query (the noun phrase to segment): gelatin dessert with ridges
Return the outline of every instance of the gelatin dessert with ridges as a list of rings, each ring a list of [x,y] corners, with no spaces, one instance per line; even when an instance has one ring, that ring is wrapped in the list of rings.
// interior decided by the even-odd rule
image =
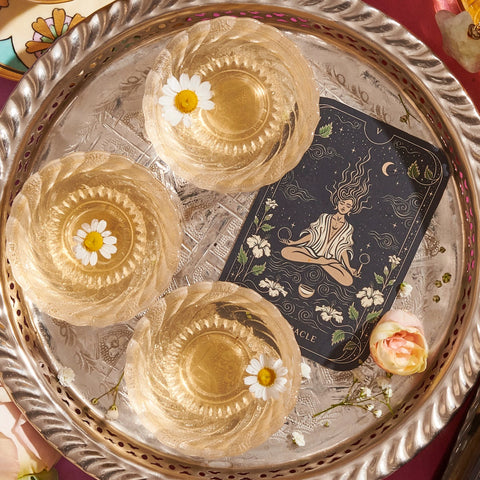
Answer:
[[[224,192],[252,191],[278,180],[296,165],[310,145],[319,120],[319,95],[312,69],[294,42],[276,28],[252,19],[228,17],[220,17],[214,20],[202,21],[175,35],[161,51],[147,78],[143,106],[146,132],[160,158],[177,174],[201,188]]]
[[[102,326],[128,320],[148,307],[153,300],[167,289],[178,263],[182,237],[179,203],[174,200],[174,195],[144,167],[122,156],[103,152],[73,153],[64,158],[50,162],[28,179],[14,200],[6,228],[6,252],[14,277],[27,297],[47,314],[75,325],[89,325]]]
[[[299,348],[289,324],[274,305],[252,290],[227,282],[202,282],[172,291],[155,303],[135,327],[134,335],[127,349],[125,376],[129,402],[141,422],[165,445],[187,455],[195,455],[210,459],[239,455],[265,441],[282,426],[287,415],[295,405],[301,377],[301,358]]]

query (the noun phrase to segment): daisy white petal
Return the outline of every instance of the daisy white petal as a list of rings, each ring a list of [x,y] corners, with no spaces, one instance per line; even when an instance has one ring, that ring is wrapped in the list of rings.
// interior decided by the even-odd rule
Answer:
[[[93,219],[91,223],[91,227],[92,231],[97,231],[98,233],[98,228],[99,220],[97,219]]]
[[[162,91],[164,95],[160,98],[166,97],[171,99],[170,100],[172,103],[175,96],[180,90],[176,90],[172,89],[168,84],[162,87]]]
[[[181,73],[179,81],[181,91],[182,90],[190,90],[192,86],[191,85],[189,77],[186,73]]]
[[[106,249],[105,250],[105,246],[99,250],[99,252],[102,256],[104,258],[108,260],[110,259],[113,252],[111,252]]]
[[[199,75],[193,75],[190,80],[190,89],[194,90],[195,91],[200,91],[201,81],[201,79]],[[205,82],[203,83],[207,83],[209,82]]]
[[[107,236],[108,238],[112,233],[112,232],[108,230],[105,230],[101,232],[102,238],[103,236],[105,241]],[[113,238],[115,238],[114,236]]]
[[[167,81],[167,85],[173,90],[173,92],[177,93],[181,90],[181,86],[179,82],[175,77],[171,76],[172,77],[169,77]]]
[[[210,82],[206,81],[207,82],[203,82],[198,88],[197,91],[200,96],[204,97],[208,97],[207,100],[210,98],[211,94],[211,86]]]
[[[110,258],[110,255],[115,253],[117,252],[117,248],[115,245],[105,244],[99,250],[101,254],[105,257],[106,257],[108,253],[108,258]]]
[[[184,113],[183,118],[183,123],[188,129],[191,125],[191,119],[190,115],[185,115]]]
[[[90,260],[91,257],[87,251],[86,250],[82,258],[81,259],[83,265],[86,266],[89,264]]]
[[[87,250],[82,246],[80,244],[79,248],[77,248],[75,252],[76,254],[76,258],[80,260],[84,260],[85,258],[89,258],[89,254]],[[88,261],[87,262],[88,264]]]
[[[85,230],[81,229],[79,229],[76,234],[77,236],[82,238],[83,240],[86,237],[87,233]]]
[[[283,391],[285,390],[285,386],[287,382],[287,380],[285,377],[281,377],[277,380],[275,389],[276,388],[281,389],[279,390]]]
[[[103,233],[105,231],[107,224],[108,223],[104,220],[100,220],[98,223],[97,230],[99,233]]]
[[[171,96],[167,95],[165,95],[159,98],[158,101],[159,104],[165,107],[174,107],[174,98],[175,94],[173,91]],[[165,91],[165,86],[164,89]]]
[[[85,223],[81,226],[82,228],[85,232],[90,233],[92,230],[91,226],[89,225],[91,224]]]
[[[263,363],[260,363],[260,361],[254,358],[253,358],[248,366],[247,365],[246,371],[249,373],[256,375],[261,368],[263,367]]]
[[[278,368],[282,367],[282,360],[280,359],[276,359],[278,360],[274,361],[273,365],[270,366],[274,369],[280,369]]]
[[[213,109],[215,105],[213,101],[207,100],[208,101],[203,101],[199,102],[199,107],[205,110],[211,110]]]
[[[76,234],[73,238],[75,242],[79,243],[79,244],[83,242],[84,238],[83,236],[83,238],[79,236],[76,236]]]
[[[116,244],[117,242],[117,238],[113,236],[109,236],[105,238],[104,239],[104,244],[111,245]]]
[[[77,259],[82,260],[87,253],[88,253],[82,245],[76,245],[74,248],[74,252]]]
[[[267,392],[267,390],[265,387],[261,387],[262,389],[261,396],[262,400],[267,401],[269,398],[270,397],[274,399],[278,398],[277,397],[273,389],[270,390],[270,392]]]
[[[173,126],[175,126],[179,124],[182,119],[184,115],[183,113],[174,108],[170,109],[165,109],[164,115],[166,120]]]
[[[89,262],[91,266],[95,266],[97,263],[98,259],[98,255],[96,251],[92,252],[91,251],[90,258],[90,262]]]
[[[250,385],[249,391],[253,393],[256,398],[263,398],[264,394],[265,388],[260,385],[257,383]]]

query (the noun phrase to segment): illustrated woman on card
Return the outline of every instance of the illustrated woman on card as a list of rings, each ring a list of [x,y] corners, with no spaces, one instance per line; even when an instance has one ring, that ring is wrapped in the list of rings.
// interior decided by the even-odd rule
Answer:
[[[302,231],[298,240],[282,240],[287,246],[281,250],[281,256],[289,261],[318,264],[335,280],[342,285],[349,286],[353,283],[353,277],[358,276],[359,272],[351,266],[350,262],[353,257],[353,227],[348,221],[348,215],[357,213],[366,208],[369,199],[370,179],[370,171],[364,167],[370,159],[370,155],[357,161],[353,168],[348,167],[342,172],[341,181],[334,183],[332,190],[328,189],[330,193],[330,200],[336,213],[324,213],[307,228]]]

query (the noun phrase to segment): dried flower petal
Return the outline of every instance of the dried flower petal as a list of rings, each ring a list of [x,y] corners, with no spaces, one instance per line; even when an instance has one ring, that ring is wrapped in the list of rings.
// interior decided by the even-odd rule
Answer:
[[[409,284],[405,282],[403,282],[400,284],[399,291],[399,296],[403,298],[404,298],[408,297],[411,293],[413,289],[413,287]]]
[[[301,447],[305,446],[306,443],[305,442],[304,436],[301,432],[295,431],[293,432],[292,433],[292,441],[297,445]]]
[[[61,367],[59,370],[57,377],[59,381],[62,386],[67,387],[71,385],[75,378],[75,373],[71,368],[67,367]]]
[[[311,368],[307,363],[303,362],[301,364],[301,374],[303,378],[310,379],[311,377]]]
[[[119,415],[118,409],[116,405],[114,404],[112,405],[111,405],[107,412],[106,417],[108,420],[113,421],[118,419]]]

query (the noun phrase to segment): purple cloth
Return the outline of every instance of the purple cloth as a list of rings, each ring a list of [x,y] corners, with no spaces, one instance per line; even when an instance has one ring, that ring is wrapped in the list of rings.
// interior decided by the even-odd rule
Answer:
[[[0,77],[0,111],[2,110],[5,103],[11,93],[14,89],[17,83],[13,81],[5,79]]]
[[[92,480],[93,477],[90,476],[74,465],[66,459],[62,458],[57,464],[56,467],[57,473],[58,471],[59,480]]]

